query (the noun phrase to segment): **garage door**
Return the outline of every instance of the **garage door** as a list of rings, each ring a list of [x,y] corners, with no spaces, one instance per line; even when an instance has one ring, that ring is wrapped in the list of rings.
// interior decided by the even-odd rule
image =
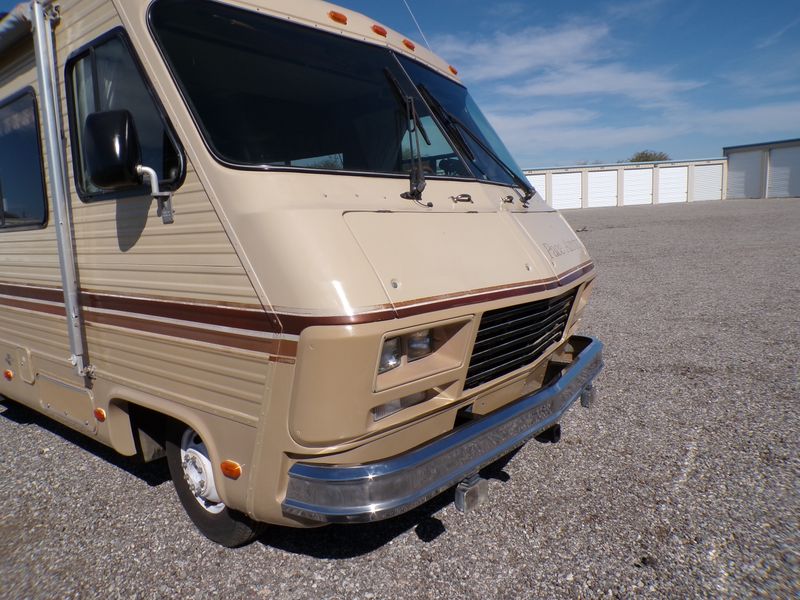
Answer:
[[[645,169],[627,169],[624,171],[623,192],[623,205],[652,204],[652,190],[653,168]]]
[[[800,146],[787,148],[775,148],[770,151],[769,177],[768,188],[768,197],[800,197]]]
[[[589,172],[588,175],[587,205],[591,207],[616,206],[617,202],[617,170],[605,171]]]
[[[688,167],[670,167],[659,169],[658,203],[664,203],[685,202],[687,198]]]
[[[717,165],[708,165],[696,166],[694,170],[694,176],[693,199],[696,201],[713,200],[718,200],[722,199],[722,181],[723,169],[721,164]]]
[[[728,169],[727,198],[761,198],[761,186],[762,150],[746,152],[732,152],[728,158]]]
[[[543,200],[546,199],[546,177],[543,173],[538,175],[528,175],[527,178],[530,183],[534,188],[541,196]]]
[[[558,209],[581,208],[581,173],[561,173],[552,175],[552,204],[554,208]]]

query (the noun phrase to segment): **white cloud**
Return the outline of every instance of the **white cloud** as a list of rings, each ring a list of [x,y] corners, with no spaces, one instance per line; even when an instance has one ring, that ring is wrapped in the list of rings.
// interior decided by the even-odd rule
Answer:
[[[537,162],[548,162],[542,156],[560,150],[581,151],[585,156],[594,151],[602,151],[605,157],[610,150],[628,154],[631,148],[659,147],[676,137],[707,135],[713,136],[770,135],[783,136],[788,123],[796,122],[796,115],[800,114],[800,101],[725,109],[715,111],[691,109],[664,113],[657,119],[641,124],[613,127],[600,124],[600,115],[579,109],[536,112],[516,115],[511,113],[489,114],[489,119],[523,167],[528,167]]]
[[[609,54],[608,27],[603,23],[591,25],[568,25],[552,29],[529,27],[514,33],[500,32],[485,38],[468,35],[447,35],[438,37],[432,42],[439,54],[458,66],[468,80],[475,82],[497,80],[532,72],[541,69],[561,68],[571,64],[600,59]]]
[[[497,2],[489,6],[486,10],[487,14],[493,17],[500,17],[505,18],[516,17],[526,12],[529,8],[524,2],[518,1],[504,1],[502,2]]]
[[[527,79],[523,85],[512,84],[503,86],[500,91],[513,95],[529,97],[542,96],[563,96],[600,94],[621,95],[640,100],[667,99],[678,93],[694,89],[704,84],[696,81],[672,79],[665,74],[653,71],[638,71],[629,69],[619,62],[599,65],[572,65],[544,75]]]
[[[762,39],[755,44],[755,49],[764,49],[779,42],[783,35],[800,23],[800,18],[797,18],[778,30],[766,37]]]
[[[621,21],[651,21],[663,17],[662,0],[623,1],[594,10],[592,22],[580,14],[553,26],[521,27],[515,31],[498,31],[487,35],[474,32],[436,37],[436,51],[457,66],[477,97],[488,100],[488,117],[523,167],[554,162],[546,157],[558,156],[568,161],[595,159],[614,160],[644,147],[668,150],[671,143],[682,148],[700,147],[702,141],[703,153],[742,135],[760,139],[766,136],[785,137],[788,130],[797,128],[800,102],[768,103],[764,88],[771,88],[771,94],[785,93],[798,85],[795,57],[785,54],[783,70],[772,60],[769,69],[740,63],[713,71],[702,71],[685,60],[681,67],[696,74],[692,77],[679,76],[678,64],[653,64],[639,60],[652,49],[632,46],[633,40],[614,38]],[[800,22],[800,18],[761,41],[762,48],[775,43]],[[712,110],[715,97],[741,106]],[[719,86],[727,84],[729,96],[721,96]],[[738,90],[750,89],[744,101]],[[699,94],[688,94],[706,86]]]

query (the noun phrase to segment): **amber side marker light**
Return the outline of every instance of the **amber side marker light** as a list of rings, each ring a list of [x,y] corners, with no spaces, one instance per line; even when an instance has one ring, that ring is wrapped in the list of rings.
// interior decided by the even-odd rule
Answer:
[[[335,11],[331,11],[327,14],[332,20],[338,23],[345,25],[348,23],[348,18],[345,14]]]
[[[5,370],[3,374],[4,378],[8,381],[12,381],[14,377],[14,375],[13,371],[9,370]]]
[[[106,419],[106,413],[104,409],[100,408],[96,408],[93,412],[95,419],[99,422],[104,422]]]
[[[413,42],[407,39],[403,39],[403,43],[409,50],[414,51],[416,46]]]
[[[233,479],[237,479],[241,476],[242,472],[242,468],[240,464],[234,461],[230,460],[225,460],[220,465],[222,473],[227,477]]]
[[[373,24],[371,28],[373,32],[377,34],[378,35],[385,37],[388,35],[388,31],[383,27],[379,25],[375,24]]]

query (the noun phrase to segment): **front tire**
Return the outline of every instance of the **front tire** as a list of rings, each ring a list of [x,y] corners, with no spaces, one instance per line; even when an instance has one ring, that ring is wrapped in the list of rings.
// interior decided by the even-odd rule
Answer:
[[[263,525],[228,507],[222,502],[218,494],[211,461],[205,443],[194,430],[182,424],[177,424],[170,428],[165,445],[170,473],[178,496],[189,517],[202,534],[211,540],[226,547],[238,547],[249,543],[257,537],[263,528]]]

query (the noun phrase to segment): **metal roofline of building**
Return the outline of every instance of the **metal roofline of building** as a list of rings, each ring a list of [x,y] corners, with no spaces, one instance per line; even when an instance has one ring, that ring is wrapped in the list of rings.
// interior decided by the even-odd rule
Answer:
[[[796,143],[800,143],[800,138],[792,138],[794,139],[789,139],[756,143],[724,147],[722,149],[724,153],[730,150],[737,150],[750,148],[754,148],[778,145],[782,145]]]
[[[528,171],[551,171],[573,169],[588,169],[614,167],[639,166],[651,165],[678,164],[709,161],[723,161],[727,159],[724,155],[719,157],[690,159],[657,161],[609,163],[560,166],[541,167],[529,168],[524,168],[523,173],[527,174]]]

